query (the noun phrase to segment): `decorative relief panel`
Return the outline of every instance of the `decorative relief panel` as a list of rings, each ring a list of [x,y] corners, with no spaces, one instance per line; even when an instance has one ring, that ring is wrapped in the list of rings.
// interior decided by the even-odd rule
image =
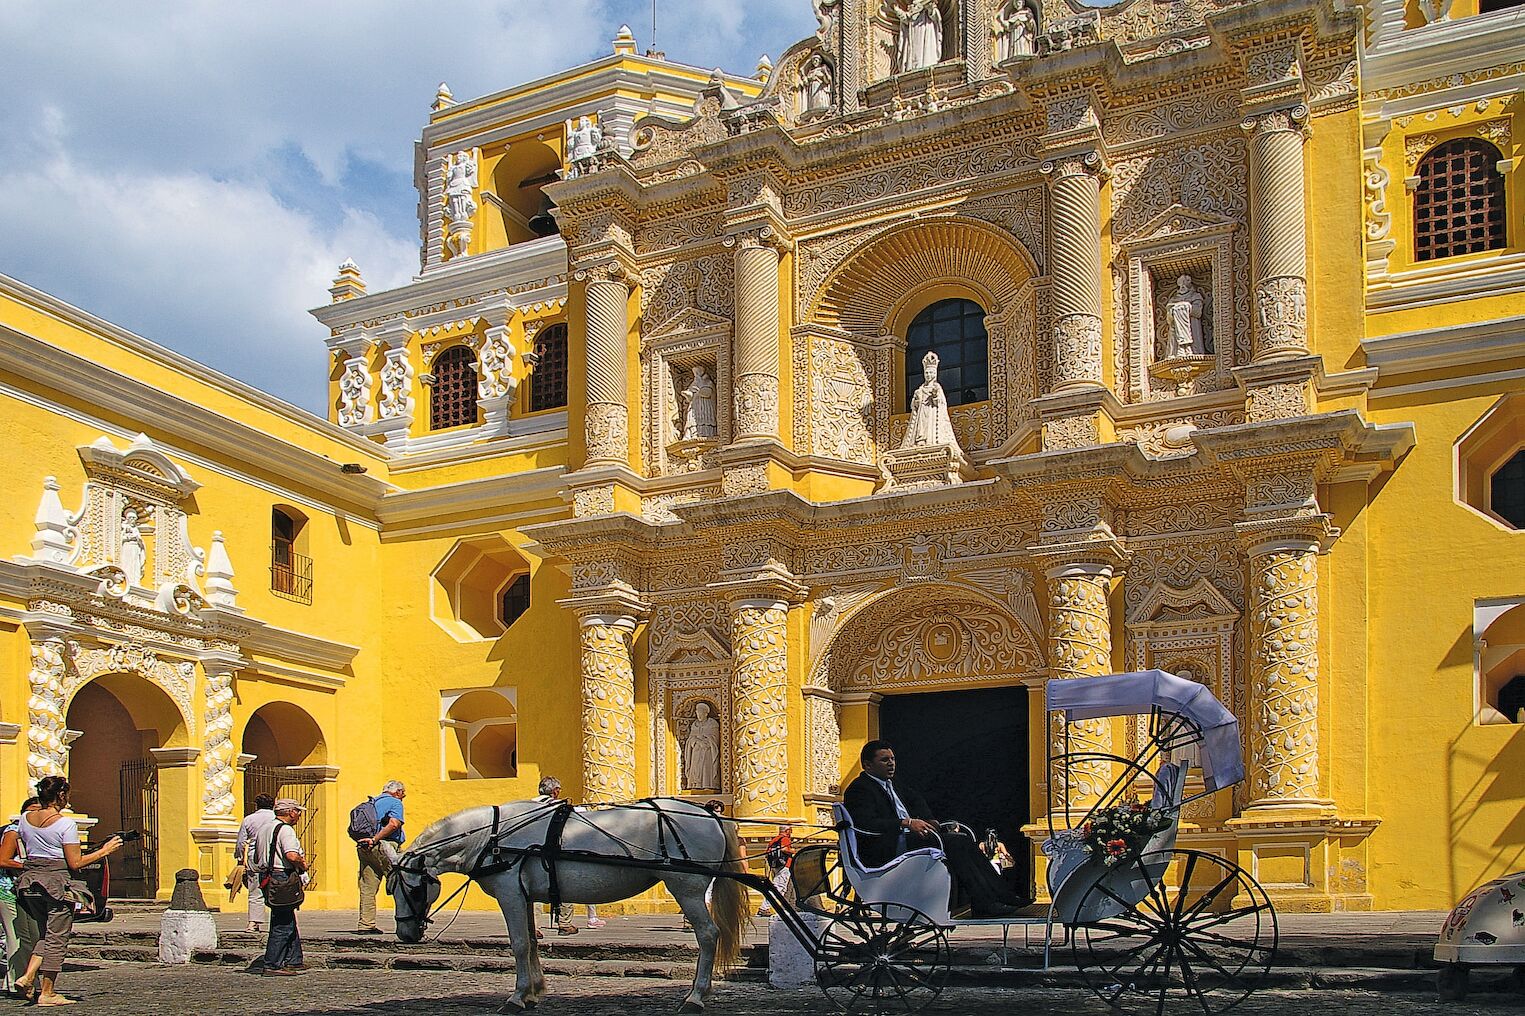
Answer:
[[[834,684],[840,689],[878,690],[922,687],[934,684],[984,683],[998,677],[1004,681],[1042,673],[1045,663],[1042,650],[1032,636],[1008,618],[980,603],[930,604],[907,610],[900,619],[870,631],[855,625],[833,649]]]
[[[645,269],[641,276],[643,327],[657,331],[686,309],[695,308],[723,317],[731,315],[734,287],[734,256],[720,247],[685,260],[681,260]]]
[[[731,441],[732,425],[728,409],[732,403],[731,320],[691,307],[674,316],[656,332],[643,332],[642,358],[644,385],[642,438],[643,460],[650,476],[676,475],[717,467],[716,450]],[[705,377],[697,379],[699,369]]]
[[[884,405],[876,396],[873,378],[875,351],[846,340],[811,334],[804,339],[809,342],[810,454],[870,464],[876,460],[877,411]]]

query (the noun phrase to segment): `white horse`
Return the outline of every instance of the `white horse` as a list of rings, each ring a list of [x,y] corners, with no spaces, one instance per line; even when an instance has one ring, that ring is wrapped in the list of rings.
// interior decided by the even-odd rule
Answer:
[[[737,961],[750,916],[745,888],[734,878],[715,877],[711,906],[704,897],[713,877],[704,871],[746,872],[735,826],[693,803],[674,799],[570,812],[559,838],[560,849],[572,855],[558,859],[554,865],[561,903],[604,904],[631,898],[661,882],[676,901],[695,933],[699,951],[695,977],[681,1010],[699,1013],[712,993],[715,961],[725,970]],[[527,801],[465,809],[430,825],[399,858],[387,883],[394,900],[398,940],[409,944],[421,941],[440,890],[439,872],[466,874],[498,902],[504,917],[515,958],[516,985],[507,1005],[517,1012],[537,1004],[547,993],[535,934],[533,902],[550,902],[550,872],[542,853],[560,802]],[[591,854],[609,858],[607,862],[588,859]]]

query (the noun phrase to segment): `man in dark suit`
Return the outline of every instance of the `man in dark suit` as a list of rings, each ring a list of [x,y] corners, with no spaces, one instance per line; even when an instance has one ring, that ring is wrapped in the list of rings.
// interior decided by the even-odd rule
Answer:
[[[928,846],[941,846],[955,881],[955,901],[962,887],[975,917],[998,917],[1011,915],[1023,905],[993,869],[972,838],[960,832],[938,831],[937,820],[918,791],[895,783],[896,763],[893,748],[883,740],[870,740],[859,755],[864,772],[847,787],[843,800],[857,833],[858,854],[865,867],[880,867],[905,852]]]

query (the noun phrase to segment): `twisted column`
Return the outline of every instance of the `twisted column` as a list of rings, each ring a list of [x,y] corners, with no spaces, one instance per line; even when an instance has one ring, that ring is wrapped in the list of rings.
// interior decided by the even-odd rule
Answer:
[[[1048,634],[1051,678],[1063,680],[1111,673],[1111,624],[1108,596],[1113,571],[1111,565],[1086,561],[1061,564],[1047,570],[1050,594]],[[1083,811],[1096,801],[1112,780],[1111,765],[1102,759],[1074,761],[1067,767],[1056,764],[1049,777],[1053,783],[1051,801],[1066,801],[1070,810]],[[1111,726],[1106,718],[1067,722],[1059,714],[1050,714],[1050,733],[1056,758],[1065,751],[1065,726],[1069,726],[1069,751],[1090,754],[1112,753]]]
[[[1305,227],[1306,207],[1304,152],[1307,135],[1308,107],[1299,105],[1249,116],[1241,125],[1249,134],[1253,239],[1252,275],[1255,295],[1254,360],[1271,361],[1307,354],[1307,260]]]
[[[1040,170],[1048,176],[1052,207],[1052,301],[1054,356],[1053,392],[1102,386],[1102,299],[1100,197],[1101,158],[1097,152],[1088,152],[1045,162]]]
[[[634,673],[631,658],[631,642],[637,619],[627,614],[586,613],[580,617],[583,787],[583,803],[633,801],[636,797],[636,737]]]
[[[737,439],[777,438],[779,430],[780,367],[779,314],[779,248],[771,229],[764,229],[732,238],[735,248],[735,368],[734,419]]]
[[[732,728],[734,813],[739,818],[786,815],[788,806],[787,641],[786,627],[788,600],[773,598],[744,598],[731,601],[733,660],[732,689]]]
[[[1317,566],[1319,539],[1307,536],[1281,536],[1248,545],[1251,602],[1250,633],[1248,797],[1250,808],[1286,808],[1321,804],[1318,737],[1319,688]]]
[[[204,663],[204,710],[205,732],[202,759],[204,764],[202,805],[203,822],[226,823],[236,821],[233,786],[236,773],[232,737],[233,722],[231,714],[233,695],[234,670],[230,667]]]
[[[629,285],[620,266],[606,266],[595,273],[579,272],[578,277],[588,278],[586,290],[587,354],[587,403],[585,419],[585,440],[588,464],[624,463],[628,454],[628,411],[626,403],[626,387]]]
[[[69,648],[63,640],[54,638],[33,644],[31,648],[32,662],[29,677],[31,692],[28,702],[28,781],[32,784],[46,776],[68,774],[69,750],[65,727],[65,679]]]

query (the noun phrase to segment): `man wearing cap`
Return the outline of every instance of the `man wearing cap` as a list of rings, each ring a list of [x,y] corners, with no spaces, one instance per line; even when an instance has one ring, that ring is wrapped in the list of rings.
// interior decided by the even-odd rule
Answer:
[[[269,867],[306,873],[307,868],[301,846],[293,826],[299,819],[304,809],[297,801],[286,797],[275,800],[274,809],[276,820],[270,835],[255,843],[255,860],[261,869]],[[264,976],[288,976],[306,971],[296,918],[297,908],[269,905],[269,931],[263,971]]]

